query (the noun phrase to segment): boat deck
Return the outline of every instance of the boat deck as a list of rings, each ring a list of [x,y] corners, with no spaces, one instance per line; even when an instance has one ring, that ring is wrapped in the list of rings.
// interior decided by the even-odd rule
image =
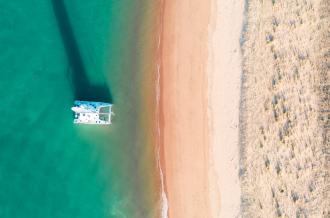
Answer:
[[[74,122],[76,124],[90,124],[103,125],[107,125],[111,124],[112,106],[112,104],[100,102],[80,101],[75,101],[74,104],[76,106],[72,107],[72,109],[75,113],[75,117]]]

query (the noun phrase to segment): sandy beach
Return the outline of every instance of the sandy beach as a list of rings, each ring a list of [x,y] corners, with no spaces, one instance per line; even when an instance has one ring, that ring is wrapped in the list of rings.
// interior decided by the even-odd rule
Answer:
[[[166,1],[164,6],[163,29],[163,38],[161,76],[161,94],[162,138],[163,158],[162,163],[165,174],[165,182],[169,206],[169,217],[188,217],[193,218],[210,217],[209,211],[209,199],[208,172],[209,162],[208,144],[207,99],[207,80],[206,63],[208,55],[207,46],[207,38],[210,6],[206,2],[183,0],[185,1]]]
[[[168,214],[170,218],[177,218],[285,217],[329,217],[330,204],[329,199],[329,98],[329,56],[330,44],[327,30],[329,29],[329,4],[325,1],[263,1],[251,0],[247,3],[242,0],[192,1],[185,0],[177,1],[165,1],[162,19],[160,85],[161,145],[161,164],[164,175],[164,183],[168,201]]]
[[[240,190],[239,171],[239,109],[240,99],[241,77],[242,71],[241,64],[242,62],[240,44],[240,39],[242,30],[243,20],[244,0],[233,1],[229,0],[218,0],[212,17],[213,23],[210,39],[209,50],[211,54],[209,61],[209,117],[211,129],[210,134],[210,154],[211,158],[210,173],[210,182],[213,188],[211,201],[212,211],[212,217],[220,218],[225,218],[238,217],[240,212],[241,188]]]
[[[207,72],[206,66],[208,55],[208,27],[210,12],[210,6],[207,1],[203,2],[195,0],[185,0],[181,1],[165,1],[163,21],[162,50],[161,81],[161,114],[162,118],[161,123],[162,135],[162,164],[165,175],[165,181],[167,196],[169,203],[169,217],[192,218],[204,218],[210,217],[209,190],[208,180],[209,158],[209,148],[207,108],[208,103],[207,100]]]
[[[233,2],[228,0],[212,1],[185,1],[166,1],[164,7],[162,43],[161,86],[162,167],[165,174],[165,183],[169,206],[169,217],[189,218],[234,217],[239,213],[240,197],[240,189],[238,175],[239,158],[238,143],[238,129],[241,64],[239,42],[243,17],[243,1]]]

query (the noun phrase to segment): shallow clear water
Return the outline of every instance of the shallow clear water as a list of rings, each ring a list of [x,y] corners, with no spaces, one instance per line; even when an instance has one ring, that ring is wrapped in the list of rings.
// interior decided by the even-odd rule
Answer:
[[[127,0],[95,0],[83,3],[77,0],[66,1],[56,0],[43,1],[33,0],[24,2],[17,0],[8,1],[0,0],[0,97],[2,104],[0,111],[0,217],[20,218],[73,217],[85,218],[118,217],[154,217],[159,214],[159,199],[158,180],[155,156],[154,133],[152,118],[154,101],[154,76],[155,64],[152,59],[146,63],[144,55],[154,52],[155,40],[149,34],[154,31],[152,19],[155,5],[146,0],[141,1]],[[114,104],[114,110],[116,114],[111,127],[77,126],[72,124],[73,115],[70,110],[74,99],[110,101]]]

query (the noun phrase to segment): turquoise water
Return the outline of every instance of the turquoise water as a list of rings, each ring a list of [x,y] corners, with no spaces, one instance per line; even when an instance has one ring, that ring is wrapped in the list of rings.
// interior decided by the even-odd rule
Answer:
[[[147,111],[152,114],[154,82],[153,72],[155,67],[153,62],[147,64],[143,63],[143,55],[154,49],[153,39],[146,35],[153,31],[152,22],[146,21],[146,15],[153,17],[153,4],[147,0],[138,1],[130,0],[96,0],[83,2],[77,0],[65,1],[57,0],[41,1],[36,0],[24,1],[14,0],[8,1],[0,0],[0,97],[2,104],[0,111],[0,218],[45,218],[50,217],[61,218],[144,217],[156,217],[159,213],[159,195],[152,120],[145,114],[144,97],[149,103]],[[73,116],[70,110],[74,99],[112,101],[116,115],[111,127],[77,126],[72,125]]]

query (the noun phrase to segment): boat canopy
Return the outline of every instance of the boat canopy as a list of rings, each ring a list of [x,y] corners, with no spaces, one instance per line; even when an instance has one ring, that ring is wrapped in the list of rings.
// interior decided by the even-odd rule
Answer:
[[[103,125],[107,125],[111,124],[111,115],[113,114],[112,109],[112,104],[108,103],[101,102],[85,101],[81,101],[77,100],[75,101],[74,102],[74,106],[71,108],[74,113],[75,111],[75,116],[74,123],[77,124],[90,124]]]

